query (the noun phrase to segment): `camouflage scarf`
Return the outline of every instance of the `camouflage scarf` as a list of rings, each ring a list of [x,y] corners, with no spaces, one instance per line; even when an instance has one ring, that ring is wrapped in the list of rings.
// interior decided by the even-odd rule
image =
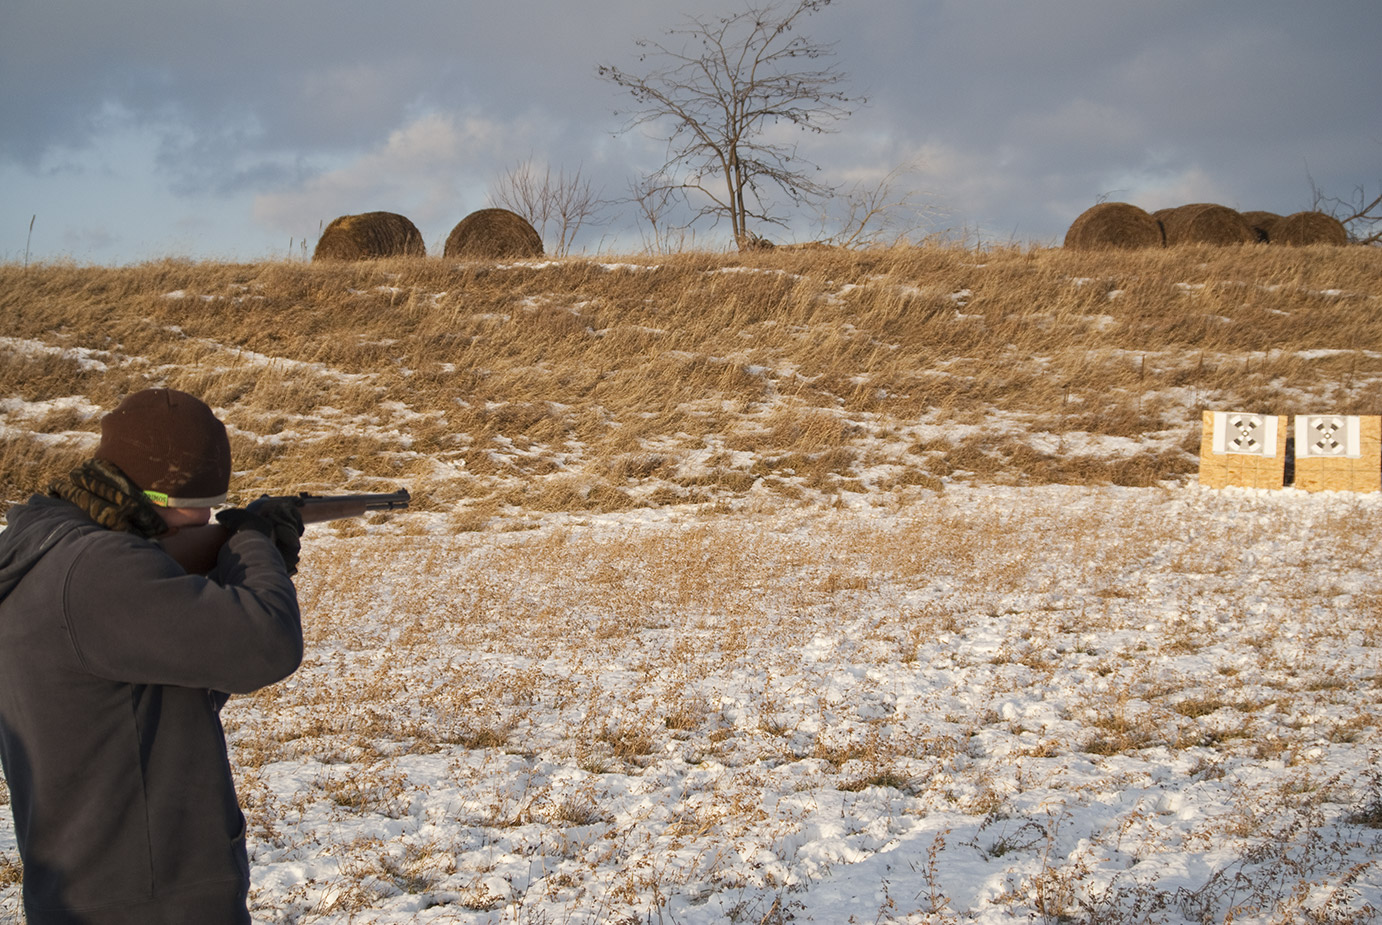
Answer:
[[[99,524],[113,530],[132,533],[145,538],[152,538],[167,532],[167,528],[156,506],[114,465],[103,460],[91,459],[69,473],[70,482],[56,482],[50,488],[50,494],[75,504]]]

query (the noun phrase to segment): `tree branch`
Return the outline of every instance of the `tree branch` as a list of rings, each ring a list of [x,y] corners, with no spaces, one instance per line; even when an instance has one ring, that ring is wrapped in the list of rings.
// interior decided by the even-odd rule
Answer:
[[[810,176],[816,167],[800,156],[796,146],[767,141],[763,135],[773,125],[788,124],[811,133],[829,132],[858,102],[838,88],[846,76],[832,65],[817,64],[833,54],[833,46],[791,34],[796,21],[827,6],[832,0],[752,0],[744,10],[710,21],[692,15],[666,33],[674,42],[639,41],[640,60],[654,65],[640,74],[611,65],[599,65],[596,73],[627,91],[636,103],[624,126],[625,130],[663,125],[669,149],[663,163],[648,176],[664,178],[651,185],[676,188],[701,202],[692,206],[693,220],[727,220],[737,241],[747,238],[749,220],[783,224],[772,203],[785,200],[797,206],[830,196],[835,190]]]

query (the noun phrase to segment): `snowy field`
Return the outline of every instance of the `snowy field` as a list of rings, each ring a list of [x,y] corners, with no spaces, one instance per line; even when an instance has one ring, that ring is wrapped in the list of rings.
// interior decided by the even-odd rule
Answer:
[[[416,511],[309,528],[298,582],[308,639],[304,667],[284,683],[229,703],[223,716],[249,835],[255,925],[719,925],[1039,922],[1070,925],[1358,923],[1382,921],[1382,582],[1382,494],[1203,489],[1195,481],[1201,412],[1208,407],[1374,413],[1381,393],[1371,267],[1357,250],[1300,262],[1202,254],[1105,266],[1096,281],[1062,254],[990,257],[993,267],[938,253],[875,271],[842,262],[774,289],[780,269],[723,271],[686,260],[659,274],[540,266],[454,278],[420,263],[387,292],[300,268],[138,267],[94,282],[78,271],[16,276],[12,333],[0,338],[15,386],[0,401],[0,454],[12,502],[37,464],[92,443],[104,393],[161,381],[220,396],[252,475],[239,489],[413,490]],[[22,922],[14,826],[0,806],[0,925]],[[251,282],[287,317],[339,324],[259,334],[237,328]],[[237,308],[210,322],[184,308],[226,295]],[[944,280],[934,294],[897,292],[897,280]],[[457,343],[480,376],[457,375]],[[740,318],[735,305],[776,306]],[[1343,330],[1359,349],[1331,347]]]
[[[1376,495],[1202,489],[1193,484],[1162,489],[953,487],[836,510],[680,510],[546,518],[514,530],[451,534],[433,514],[405,514],[361,529],[310,528],[299,584],[309,636],[307,663],[290,681],[228,705],[224,716],[250,832],[255,922],[272,923],[1274,922],[1371,922],[1382,907],[1382,773],[1377,770],[1382,593],[1376,581],[1382,502]],[[18,885],[0,893],[0,920],[18,920]],[[0,841],[8,865],[18,859],[7,811]]]

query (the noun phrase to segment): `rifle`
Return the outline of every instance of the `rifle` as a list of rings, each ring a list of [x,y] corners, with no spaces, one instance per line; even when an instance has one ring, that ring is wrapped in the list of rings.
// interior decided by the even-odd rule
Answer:
[[[323,496],[302,492],[293,496],[261,496],[260,501],[290,500],[300,511],[304,524],[321,523],[341,519],[359,517],[373,511],[407,510],[411,497],[405,488],[391,493],[367,493],[332,496]],[[215,566],[220,549],[229,537],[229,532],[220,524],[214,521],[202,526],[182,528],[157,540],[167,554],[180,564],[189,573],[206,574]]]

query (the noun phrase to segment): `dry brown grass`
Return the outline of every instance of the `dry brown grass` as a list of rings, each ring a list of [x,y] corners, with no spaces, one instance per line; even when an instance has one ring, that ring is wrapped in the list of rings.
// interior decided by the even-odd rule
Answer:
[[[252,898],[258,917],[284,921],[361,915],[398,895],[433,891],[475,911],[511,905],[476,847],[481,837],[529,868],[507,832],[537,823],[578,847],[583,837],[618,853],[598,872],[576,849],[543,848],[552,871],[533,886],[527,901],[601,887],[592,904],[650,898],[696,873],[666,862],[681,845],[741,840],[770,851],[796,836],[796,822],[766,814],[762,793],[773,768],[808,767],[825,794],[889,791],[926,813],[973,816],[974,845],[987,857],[1044,851],[1041,869],[1014,875],[1013,900],[1049,920],[1121,916],[1139,897],[1078,888],[1088,863],[1053,850],[1061,818],[1013,806],[1032,787],[1056,791],[1071,762],[1163,751],[1181,757],[1192,781],[1232,777],[1241,762],[1290,763],[1287,782],[1299,790],[1259,793],[1235,783],[1237,802],[1164,850],[1238,837],[1256,865],[1284,874],[1214,906],[1212,877],[1200,892],[1157,892],[1141,908],[1228,908],[1244,896],[1287,911],[1275,887],[1339,870],[1305,788],[1332,771],[1320,745],[1377,741],[1375,656],[1382,641],[1382,594],[1356,577],[1373,570],[1379,514],[1373,505],[1338,504],[1291,533],[1292,519],[1268,503],[1213,494],[1140,492],[1131,506],[1061,506],[1063,492],[997,504],[937,493],[944,481],[1153,485],[1194,472],[1200,408],[1241,404],[1375,414],[1382,405],[1381,253],[1369,248],[1181,247],[1101,252],[925,249],[687,254],[629,267],[583,259],[502,267],[435,259],[336,265],[162,263],[110,268],[0,265],[0,479],[11,502],[81,458],[102,411],[128,392],[155,383],[201,392],[233,429],[237,491],[406,486],[446,517],[399,519],[399,535],[307,544],[299,578],[308,660],[294,681],[235,700],[225,715],[257,865],[298,864],[304,856],[342,859],[329,887],[307,883]],[[657,781],[660,758],[721,767],[723,776],[667,796],[664,829],[597,789],[603,775]],[[619,510],[633,505],[703,504],[658,526],[564,526],[559,518],[538,531],[522,531],[548,512]],[[1079,700],[1046,728],[1023,712],[1004,713],[1015,690],[1055,691],[1079,680]],[[954,690],[924,696],[906,716],[884,708],[910,680],[926,672],[954,673]],[[829,680],[857,679],[833,694],[801,648],[821,637],[849,650]],[[300,822],[388,820],[389,839],[330,837]],[[404,825],[431,787],[455,789],[443,827]],[[886,517],[838,517],[825,506],[867,489]],[[1249,514],[1233,521],[1179,506],[1183,494]],[[939,916],[948,900],[938,878],[915,900]],[[1131,838],[1149,821],[1132,807],[1112,824]],[[14,854],[0,855],[0,891],[16,886]],[[1376,787],[1355,805],[1363,823],[1379,816]],[[312,767],[306,781],[277,779],[286,761]],[[535,759],[572,773],[534,779]],[[1256,612],[1241,599],[1251,585],[1268,610]],[[407,522],[455,535],[408,535]],[[447,771],[419,772],[419,761],[445,762]]]
[[[378,845],[341,846],[353,865],[406,891],[449,890],[475,870],[477,887],[466,908],[490,907],[478,876],[492,854],[475,850],[471,828],[484,827],[486,846],[535,823],[554,844],[598,839],[627,861],[607,885],[640,896],[685,886],[695,869],[642,864],[706,841],[776,845],[798,823],[764,810],[768,776],[796,766],[795,785],[828,795],[888,791],[901,816],[946,813],[988,861],[1017,864],[1011,899],[1063,919],[1081,896],[1082,849],[1056,845],[1061,821],[1022,797],[1047,787],[1077,806],[1105,787],[1141,792],[1123,769],[1178,755],[1168,792],[1226,775],[1233,803],[1176,832],[1130,797],[1105,829],[1089,835],[1093,851],[1197,852],[1199,843],[1231,844],[1255,870],[1279,871],[1286,886],[1341,871],[1324,846],[1348,838],[1319,818],[1324,791],[1343,790],[1320,743],[1376,741],[1374,647],[1338,658],[1378,623],[1376,593],[1333,610],[1316,576],[1365,574],[1376,557],[1377,506],[1342,504],[1298,531],[1270,500],[1145,492],[1129,507],[1065,506],[1072,493],[1037,494],[984,507],[944,496],[884,519],[804,512],[797,521],[689,517],[671,524],[586,526],[496,537],[381,538],[309,548],[299,582],[312,653],[298,684],[271,688],[228,710],[228,728],[251,831],[267,862],[301,855],[293,822],[329,806],[347,827],[364,820],[404,821],[391,856]],[[599,779],[608,776],[666,789],[654,818],[631,813]],[[595,862],[576,850],[546,866],[543,890],[595,884]],[[406,826],[429,786],[457,789],[451,827]],[[1261,573],[1250,555],[1315,529],[1334,538]],[[259,769],[321,761],[317,782],[272,796]],[[1240,902],[1282,908],[1275,878],[1242,890]],[[1006,702],[1043,703],[1068,690],[1056,717],[1003,709]],[[449,756],[450,778],[420,780],[417,757]],[[1246,580],[1277,617],[1235,609]],[[953,678],[930,693],[903,693],[911,679],[939,671]],[[1270,793],[1244,766],[1288,762]],[[340,912],[375,910],[383,897],[343,893]],[[1165,582],[1181,586],[1181,607],[1147,606],[1140,594],[1165,603]],[[1357,809],[1359,824],[1374,824],[1376,784]],[[723,771],[679,780],[669,761]],[[1161,902],[1179,885],[1131,879]],[[1159,921],[1129,914],[1129,897],[1101,921]],[[1020,859],[1043,849],[1052,860],[1037,873]],[[822,639],[840,666],[812,666]],[[567,769],[528,784],[537,762]],[[1227,521],[1198,503],[1251,515]]]
[[[120,268],[0,264],[0,393],[10,399],[0,487],[8,503],[70,466],[90,445],[100,412],[134,389],[161,384],[201,393],[232,425],[238,490],[411,487],[423,507],[452,510],[616,510],[638,505],[733,500],[763,487],[789,497],[826,498],[859,488],[907,491],[941,477],[1032,484],[1047,482],[1149,484],[1194,473],[1200,408],[1249,405],[1296,412],[1378,413],[1382,398],[1381,252],[1374,248],[1244,246],[1123,251],[904,249],[697,254],[619,263],[580,259],[500,266],[421,258],[332,265],[160,262]]]

